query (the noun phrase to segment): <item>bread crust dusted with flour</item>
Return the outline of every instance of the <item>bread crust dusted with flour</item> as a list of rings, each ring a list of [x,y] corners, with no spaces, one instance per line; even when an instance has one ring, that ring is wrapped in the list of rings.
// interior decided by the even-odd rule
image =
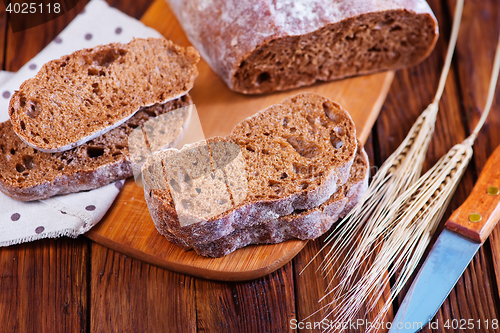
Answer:
[[[317,81],[325,81],[390,69],[396,69],[417,64],[431,52],[438,37],[437,21],[425,0],[384,0],[378,1],[322,0],[167,0],[191,42],[215,71],[233,91],[250,94],[263,93],[309,85]]]
[[[315,208],[328,200],[338,187],[347,181],[356,152],[357,144],[355,127],[348,113],[339,105],[321,96],[305,93],[291,97],[256,114],[237,125],[231,134],[224,139],[214,138],[207,140],[207,147],[212,160],[211,170],[214,180],[225,181],[228,185],[227,192],[232,201],[232,208],[215,216],[201,217],[198,223],[183,224],[177,208],[180,203],[184,208],[195,207],[201,211],[202,207],[195,204],[196,192],[203,193],[204,189],[190,184],[197,184],[189,170],[182,178],[176,170],[174,176],[168,176],[169,169],[162,169],[168,189],[156,189],[145,185],[145,197],[154,222],[159,229],[168,229],[180,240],[189,244],[210,242],[227,235],[236,230],[291,214],[295,211]],[[220,163],[229,167],[218,168],[216,149],[221,142],[226,142],[239,146],[239,152],[234,154],[233,162]],[[241,173],[245,173],[246,195],[238,200],[237,181],[228,180],[237,178]],[[174,202],[173,193],[179,191],[180,202]],[[190,158],[198,168],[201,158],[194,160]],[[143,166],[143,174],[149,167],[150,161]],[[244,160],[244,167],[233,168],[241,164]],[[186,164],[185,170],[192,168]],[[228,204],[225,199],[221,204]],[[185,179],[185,184],[179,184]]]
[[[163,38],[135,39],[127,44],[114,43],[81,50],[44,64],[36,76],[24,82],[10,100],[9,114],[13,130],[25,143],[40,151],[47,152],[60,152],[76,147],[101,135],[125,122],[142,107],[165,103],[184,95],[192,88],[194,80],[198,73],[196,67],[200,55],[193,47],[183,48]]]
[[[123,124],[99,137],[68,151],[56,153],[45,153],[37,150],[27,145],[17,137],[9,121],[0,124],[0,191],[17,200],[28,201],[44,199],[57,195],[75,192],[97,188],[121,179],[127,178],[133,175],[128,146],[129,135],[134,130],[152,118],[183,107],[192,104],[190,96],[188,94],[165,104],[142,108]]]

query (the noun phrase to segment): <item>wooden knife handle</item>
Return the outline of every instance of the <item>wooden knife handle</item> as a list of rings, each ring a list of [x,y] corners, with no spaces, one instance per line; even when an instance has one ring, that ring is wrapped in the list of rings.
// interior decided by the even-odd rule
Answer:
[[[474,241],[481,243],[485,241],[500,218],[500,146],[498,146],[488,160],[478,180],[471,193],[464,203],[455,211],[445,225],[445,227],[466,237]]]

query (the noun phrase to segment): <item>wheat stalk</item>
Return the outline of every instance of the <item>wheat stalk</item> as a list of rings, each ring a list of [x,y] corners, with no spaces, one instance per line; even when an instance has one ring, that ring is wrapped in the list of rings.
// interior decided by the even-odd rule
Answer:
[[[320,268],[326,277],[331,272],[340,253],[345,254],[341,267],[335,274],[329,285],[324,298],[330,293],[335,292],[334,300],[323,308],[330,308],[327,317],[336,312],[338,321],[345,322],[352,320],[366,303],[369,311],[374,308],[382,295],[391,277],[397,276],[389,298],[376,317],[375,322],[382,320],[395,297],[403,288],[422,256],[472,156],[472,145],[491,108],[500,65],[500,37],[498,46],[485,110],[473,133],[463,142],[455,146],[432,168],[423,177],[419,178],[425,156],[435,125],[439,101],[443,92],[457,38],[464,0],[459,0],[456,5],[454,21],[445,63],[434,100],[418,119],[401,145],[386,161],[375,176],[366,195],[329,237],[324,249],[329,243],[333,243]],[[374,257],[371,267],[364,272],[362,265],[366,260]],[[340,276],[341,280],[335,288],[330,288],[334,278]],[[353,246],[357,240],[357,246]]]
[[[393,248],[385,252],[379,251],[381,258],[377,261],[383,264],[392,263],[392,267],[399,267],[401,271],[391,289],[391,295],[378,315],[376,320],[381,320],[389,308],[392,302],[407,282],[423,255],[426,248],[435,232],[453,194],[473,155],[472,147],[477,136],[484,124],[490,112],[494,97],[500,69],[500,36],[499,36],[485,108],[477,125],[471,135],[461,143],[456,145],[431,168],[415,185],[408,189],[395,204],[392,208],[397,209],[395,222],[398,226],[397,233],[393,232],[384,244],[388,244]],[[369,273],[374,275],[385,270],[382,266]],[[402,255],[405,259],[400,259]],[[376,305],[372,301],[372,306]]]
[[[446,208],[472,156],[471,140],[468,139],[462,143],[455,146],[431,169],[413,186],[405,192],[394,206],[400,206],[399,211],[395,214],[397,226],[382,244],[382,248],[378,253],[375,260],[375,265],[370,268],[367,279],[376,279],[376,288],[372,293],[377,295],[382,293],[390,278],[397,275],[396,281],[391,289],[391,294],[374,321],[381,321],[391,305],[393,300],[402,289],[416,267],[433,235]],[[378,272],[385,272],[388,263],[392,264],[388,275],[378,278]],[[356,295],[362,295],[364,291],[362,285],[356,289]],[[370,309],[375,306],[376,299],[370,299],[369,304]]]
[[[419,179],[427,150],[433,133],[440,100],[443,93],[458,35],[464,0],[459,0],[456,6],[453,26],[444,66],[441,74],[437,91],[433,101],[419,117],[400,146],[396,150],[383,164],[373,178],[367,192],[349,214],[337,226],[327,239],[326,243],[318,253],[331,246],[320,268],[324,276],[328,276],[342,252],[344,259],[341,264],[342,268],[335,273],[335,277],[342,276],[341,281],[335,288],[331,288],[326,294],[336,292],[336,296],[342,295],[352,283],[354,278],[361,268],[362,264],[377,248],[381,237],[388,234],[396,225],[391,217],[393,214],[391,206],[399,197]],[[353,246],[356,239],[359,243]]]

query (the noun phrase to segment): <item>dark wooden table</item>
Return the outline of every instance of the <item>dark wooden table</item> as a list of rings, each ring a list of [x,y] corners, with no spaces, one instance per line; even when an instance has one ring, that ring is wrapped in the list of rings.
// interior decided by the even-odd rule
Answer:
[[[294,331],[291,321],[321,321],[323,313],[304,319],[321,307],[317,302],[327,283],[314,271],[321,261],[319,257],[303,275],[298,274],[321,246],[321,241],[310,242],[298,256],[279,270],[261,279],[240,283],[224,283],[205,280],[171,272],[128,257],[92,242],[83,236],[75,239],[44,240],[0,249],[0,332],[52,332],[92,331],[175,332],[271,332]],[[466,0],[456,54],[441,104],[435,132],[424,168],[431,166],[454,144],[462,141],[475,125],[484,106],[496,44],[500,28],[500,3],[496,0]],[[373,165],[379,165],[400,143],[417,117],[431,101],[436,90],[449,36],[455,1],[429,0],[440,24],[441,36],[435,49],[429,58],[416,67],[398,71],[387,99],[366,146]],[[497,227],[473,260],[433,320],[439,320],[439,329],[423,331],[450,332],[499,332],[492,327],[492,321],[500,319],[499,285],[500,281],[500,227]],[[67,14],[53,21],[22,32],[13,33],[8,24],[9,17],[0,1],[0,62],[3,70],[16,71],[51,41],[74,17],[89,0],[83,0]],[[500,100],[495,102],[488,120],[475,144],[474,156],[444,218],[466,198],[489,155],[500,142]],[[107,0],[111,5],[139,19],[153,1]],[[474,329],[455,330],[442,326],[446,321],[473,319]],[[348,331],[362,332],[361,328]],[[392,311],[397,311],[397,301]]]

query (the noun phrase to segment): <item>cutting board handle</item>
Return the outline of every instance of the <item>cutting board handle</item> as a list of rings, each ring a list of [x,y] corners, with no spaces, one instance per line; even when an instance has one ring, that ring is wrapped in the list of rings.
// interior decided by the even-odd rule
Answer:
[[[464,203],[455,211],[445,225],[449,229],[479,243],[483,243],[488,237],[494,227],[497,223],[500,217],[500,146],[498,146],[488,160],[478,180],[471,193]]]

